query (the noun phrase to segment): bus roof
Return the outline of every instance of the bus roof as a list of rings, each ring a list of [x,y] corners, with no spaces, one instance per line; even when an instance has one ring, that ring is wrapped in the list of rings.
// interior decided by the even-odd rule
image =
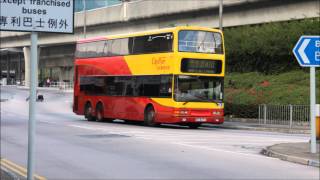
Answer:
[[[178,26],[176,27],[166,28],[153,30],[143,31],[132,33],[121,34],[104,36],[95,37],[91,38],[81,39],[77,41],[77,43],[81,43],[97,41],[101,40],[112,39],[124,38],[138,36],[153,34],[159,33],[163,33],[176,31],[181,30],[197,30],[208,31],[221,32],[220,30],[211,28],[195,26]]]

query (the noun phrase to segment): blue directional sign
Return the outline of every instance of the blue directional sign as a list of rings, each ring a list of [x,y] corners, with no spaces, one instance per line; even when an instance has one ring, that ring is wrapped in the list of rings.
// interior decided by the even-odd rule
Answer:
[[[307,67],[320,67],[320,36],[301,36],[299,40],[295,46],[293,50],[293,52],[300,65],[300,66]]]

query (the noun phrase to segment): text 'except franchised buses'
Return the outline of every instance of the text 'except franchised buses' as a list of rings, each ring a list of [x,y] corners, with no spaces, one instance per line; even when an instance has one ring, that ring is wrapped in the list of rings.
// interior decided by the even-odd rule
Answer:
[[[16,4],[17,6],[24,5],[30,5],[47,6],[64,7],[70,7],[71,5],[71,0],[0,0],[0,3],[3,4],[5,3],[10,4]]]

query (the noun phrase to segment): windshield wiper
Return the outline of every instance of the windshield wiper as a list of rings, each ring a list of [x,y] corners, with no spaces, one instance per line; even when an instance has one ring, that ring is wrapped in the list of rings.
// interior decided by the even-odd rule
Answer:
[[[185,105],[190,102],[188,101],[187,101],[182,104]]]
[[[213,102],[218,106],[220,105],[218,104],[222,102],[220,101],[218,101],[218,102],[214,100],[211,102]]]

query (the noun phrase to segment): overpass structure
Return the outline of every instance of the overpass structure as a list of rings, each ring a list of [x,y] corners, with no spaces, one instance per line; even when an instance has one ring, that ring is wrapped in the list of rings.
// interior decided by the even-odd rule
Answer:
[[[49,77],[61,81],[72,81],[73,77],[73,58],[76,41],[85,37],[104,36],[114,34],[120,34],[181,25],[190,25],[210,27],[219,27],[219,1],[213,0],[159,0],[155,1],[145,0],[136,0],[132,1],[124,1],[122,4],[109,7],[92,10],[86,12],[86,34],[83,33],[84,21],[84,12],[75,13],[75,34],[65,34],[39,33],[39,44],[41,48],[39,63],[39,71],[40,79]],[[232,27],[246,25],[280,21],[287,21],[299,19],[312,18],[320,16],[320,2],[317,0],[248,0],[224,0],[223,27]],[[2,77],[21,79],[25,79],[28,83],[28,69],[30,38],[29,33],[21,32],[8,32],[2,31],[0,35],[1,39],[1,71]]]

